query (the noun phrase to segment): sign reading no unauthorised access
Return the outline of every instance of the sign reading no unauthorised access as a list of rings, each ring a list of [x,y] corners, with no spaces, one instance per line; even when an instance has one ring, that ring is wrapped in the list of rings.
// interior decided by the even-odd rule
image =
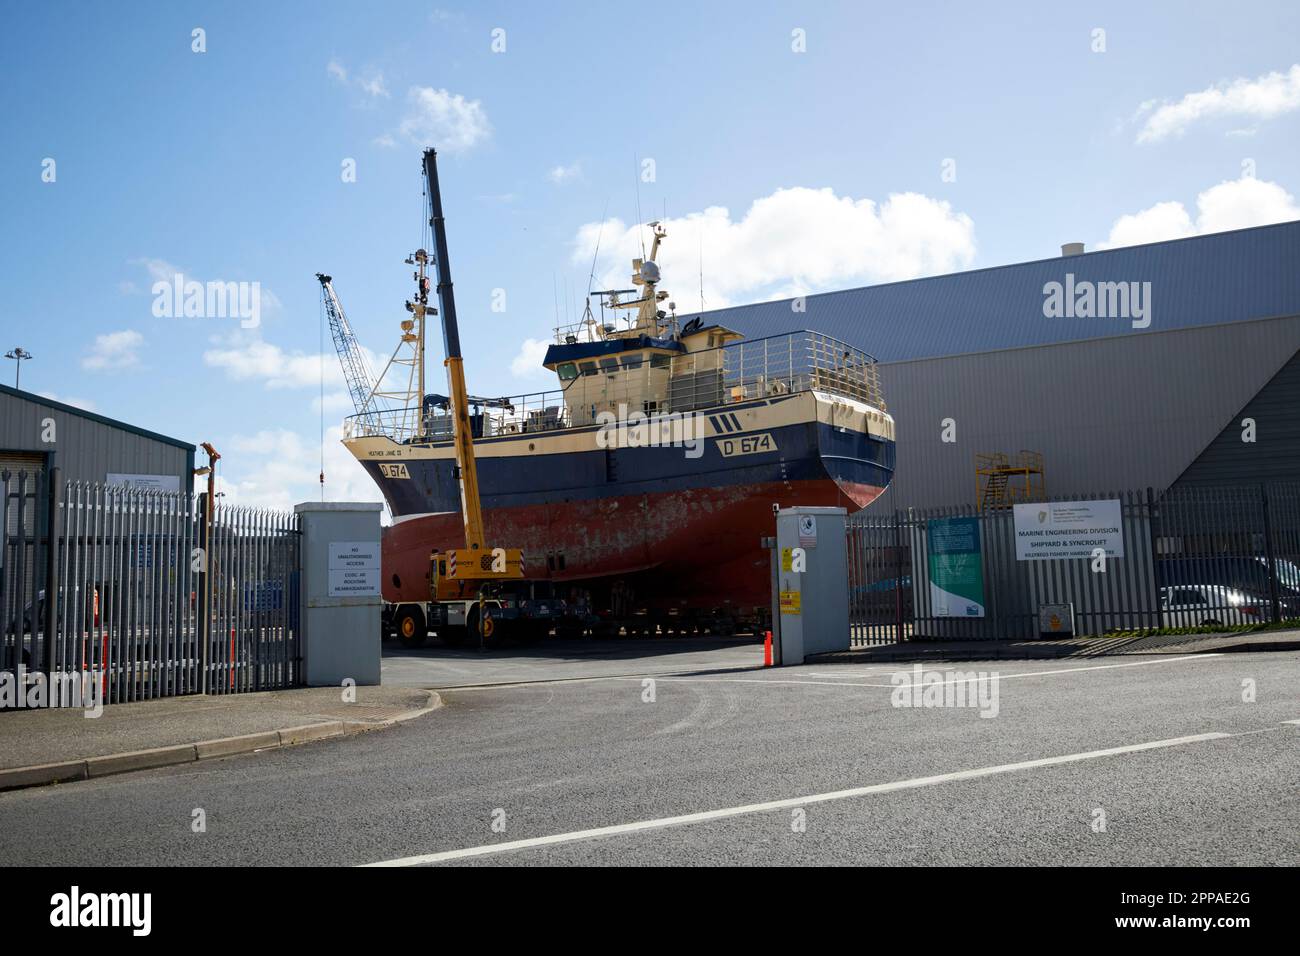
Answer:
[[[329,597],[375,596],[379,594],[379,579],[380,563],[378,542],[331,542],[329,546]]]

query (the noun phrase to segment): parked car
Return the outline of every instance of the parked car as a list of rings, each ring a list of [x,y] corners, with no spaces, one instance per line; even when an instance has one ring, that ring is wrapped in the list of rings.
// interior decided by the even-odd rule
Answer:
[[[1169,587],[1214,585],[1261,597],[1263,608],[1269,608],[1270,582],[1267,558],[1259,556],[1220,555],[1221,556],[1169,557],[1160,559],[1158,568],[1161,583]],[[1300,618],[1300,567],[1286,558],[1274,558],[1274,564],[1279,610],[1283,619]]]
[[[1162,588],[1160,598],[1163,622],[1165,627],[1206,627],[1251,625],[1267,622],[1269,618],[1269,604],[1267,599],[1238,589],[1208,584],[1178,585]]]

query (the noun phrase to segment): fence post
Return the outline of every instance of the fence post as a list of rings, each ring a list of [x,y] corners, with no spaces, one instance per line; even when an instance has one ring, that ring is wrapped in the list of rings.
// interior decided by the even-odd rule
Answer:
[[[61,476],[61,468],[49,468],[46,475],[47,486],[45,526],[46,540],[44,578],[44,652],[42,656],[41,668],[48,689],[50,685],[58,617],[57,542],[59,526],[59,487]]]
[[[1268,573],[1269,595],[1273,623],[1280,623],[1281,619],[1280,599],[1278,590],[1276,570],[1267,486],[1261,482],[1260,489],[1262,507],[1266,557]]]
[[[902,587],[901,581],[903,568],[902,559],[900,518],[897,507],[894,514],[895,588],[895,617],[896,643],[902,643],[904,638]]]
[[[198,496],[199,512],[199,523],[198,533],[201,561],[197,584],[198,634],[200,642],[199,664],[201,672],[199,693],[206,695],[209,690],[210,639],[212,609],[211,594],[209,587],[211,512],[212,504],[210,495],[205,492]]]
[[[1152,603],[1154,618],[1154,630],[1159,630],[1164,624],[1161,602],[1161,595],[1165,592],[1159,543],[1162,529],[1158,520],[1154,491],[1149,485],[1146,494],[1151,555],[1152,578],[1154,587]]]

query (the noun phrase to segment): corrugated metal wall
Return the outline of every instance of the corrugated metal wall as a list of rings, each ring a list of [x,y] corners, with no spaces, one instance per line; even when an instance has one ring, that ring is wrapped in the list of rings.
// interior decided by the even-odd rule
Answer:
[[[1289,481],[1300,478],[1300,354],[1291,358],[1275,376],[1237,413],[1233,415],[1227,425],[1178,479],[1178,484],[1223,484]],[[1242,421],[1248,418],[1254,422],[1254,442],[1245,442]]]
[[[178,475],[182,491],[191,489],[194,447],[120,423],[0,385],[0,452],[46,454],[51,464],[62,468],[64,480],[103,483],[109,473],[164,475]],[[54,422],[53,443],[44,440],[48,431],[47,420]]]
[[[706,321],[722,324],[753,338],[807,329],[823,332],[873,354],[882,362],[951,355],[1114,336],[1132,339],[1167,330],[1300,314],[1300,221],[1184,239],[809,296],[803,300],[804,312],[794,312],[791,299],[705,312]],[[1068,272],[1079,282],[1151,282],[1151,323],[1148,329],[1134,329],[1130,321],[1117,318],[1045,318],[1043,285],[1063,281]]]
[[[978,452],[1033,450],[1044,453],[1047,491],[1051,496],[1125,488],[1168,487],[1300,349],[1300,316],[1191,329],[1130,338],[1117,338],[881,365],[884,394],[898,426],[897,469],[892,489],[870,507],[874,510],[973,503],[976,491],[973,457]],[[1261,404],[1258,414],[1261,440],[1275,447],[1294,433],[1297,405],[1283,401]],[[943,420],[956,421],[956,443],[942,441]],[[1242,457],[1239,465],[1249,473],[1253,460]]]

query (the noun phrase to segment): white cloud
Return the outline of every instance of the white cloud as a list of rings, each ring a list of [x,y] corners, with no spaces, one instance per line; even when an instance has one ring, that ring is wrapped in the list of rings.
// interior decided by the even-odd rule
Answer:
[[[300,502],[320,500],[321,447],[317,438],[308,439],[290,430],[264,430],[253,434],[229,436],[221,445],[222,457],[218,482],[219,490],[226,493],[226,502],[233,505],[263,507],[285,510]],[[342,429],[335,427],[327,430],[324,445],[325,496],[328,501],[383,501],[378,488],[341,442]]]
[[[968,215],[954,212],[948,203],[915,193],[891,194],[884,203],[835,195],[832,189],[784,188],[754,202],[741,220],[733,221],[727,208],[714,207],[663,222],[669,234],[659,255],[664,288],[673,293],[680,314],[699,307],[701,249],[705,309],[716,309],[735,302],[788,297],[855,284],[899,280],[952,271],[968,266],[975,256],[974,224]],[[642,241],[649,242],[649,231],[612,219],[603,224],[590,222],[579,229],[573,244],[573,262],[588,267],[600,235],[599,288],[624,288],[628,282],[631,258],[641,255]]]
[[[211,349],[204,352],[203,359],[206,365],[224,370],[229,378],[240,381],[254,379],[263,381],[268,388],[287,388],[320,387],[323,370],[326,387],[337,387],[343,383],[341,368],[333,356],[286,351],[277,346],[259,339],[254,339],[224,348]]]
[[[522,343],[519,353],[512,361],[510,368],[512,375],[518,378],[532,377],[545,372],[541,363],[550,344],[548,341],[529,338]]]
[[[1251,80],[1243,77],[1217,84],[1203,90],[1187,94],[1176,102],[1166,102],[1157,107],[1153,101],[1144,102],[1139,113],[1151,111],[1137,137],[1139,143],[1156,142],[1172,135],[1181,135],[1193,124],[1199,121],[1228,117],[1266,120],[1300,109],[1300,64],[1295,64],[1285,73],[1271,72]]]
[[[1137,213],[1121,215],[1112,225],[1108,239],[1097,246],[1103,249],[1141,244],[1195,235],[1195,228],[1187,211],[1181,202],[1167,201],[1159,203]]]
[[[1279,184],[1250,177],[1222,182],[1201,192],[1196,198],[1197,214],[1195,222],[1180,201],[1164,201],[1134,214],[1123,215],[1113,223],[1107,240],[1098,244],[1099,250],[1167,240],[1300,219],[1300,204]]]
[[[89,354],[82,358],[81,365],[84,369],[95,371],[113,370],[130,368],[139,365],[138,350],[143,343],[143,335],[133,330],[122,330],[97,336]]]
[[[373,140],[374,145],[384,148],[396,148],[397,143],[391,134],[384,133]]]
[[[129,260],[130,264],[140,265],[144,267],[153,282],[172,282],[176,274],[182,270],[164,259],[143,257]]]
[[[327,412],[337,411],[352,412],[351,398],[337,356],[331,353],[321,354],[289,351],[261,339],[234,335],[221,339],[214,339],[218,346],[205,351],[202,357],[205,365],[223,370],[228,378],[237,381],[261,381],[267,389],[320,389],[323,371],[326,391],[324,406]],[[372,374],[383,368],[385,360],[363,347],[362,354]],[[318,412],[322,408],[319,393],[312,400],[312,409]]]
[[[365,78],[359,78],[356,85],[365,93],[372,98],[378,97],[389,98],[390,94],[385,84],[382,73],[377,72]]]
[[[399,128],[402,135],[417,145],[434,147],[442,151],[452,152],[468,150],[489,136],[492,128],[479,100],[468,101],[460,94],[452,94],[448,90],[425,87],[412,87],[408,93],[410,109]]]
[[[358,90],[371,99],[382,98],[389,98],[390,94],[386,86],[382,72],[375,70],[370,71],[364,76],[350,74],[346,67],[336,59],[331,59],[327,65],[327,74],[342,85]]]
[[[554,184],[561,185],[580,178],[582,174],[581,162],[574,162],[573,164],[567,165],[557,165],[550,170],[547,175],[548,179]]]
[[[51,392],[45,391],[36,393],[42,397],[88,411],[94,412],[98,410],[98,406],[94,401],[80,398],[64,396]]]

